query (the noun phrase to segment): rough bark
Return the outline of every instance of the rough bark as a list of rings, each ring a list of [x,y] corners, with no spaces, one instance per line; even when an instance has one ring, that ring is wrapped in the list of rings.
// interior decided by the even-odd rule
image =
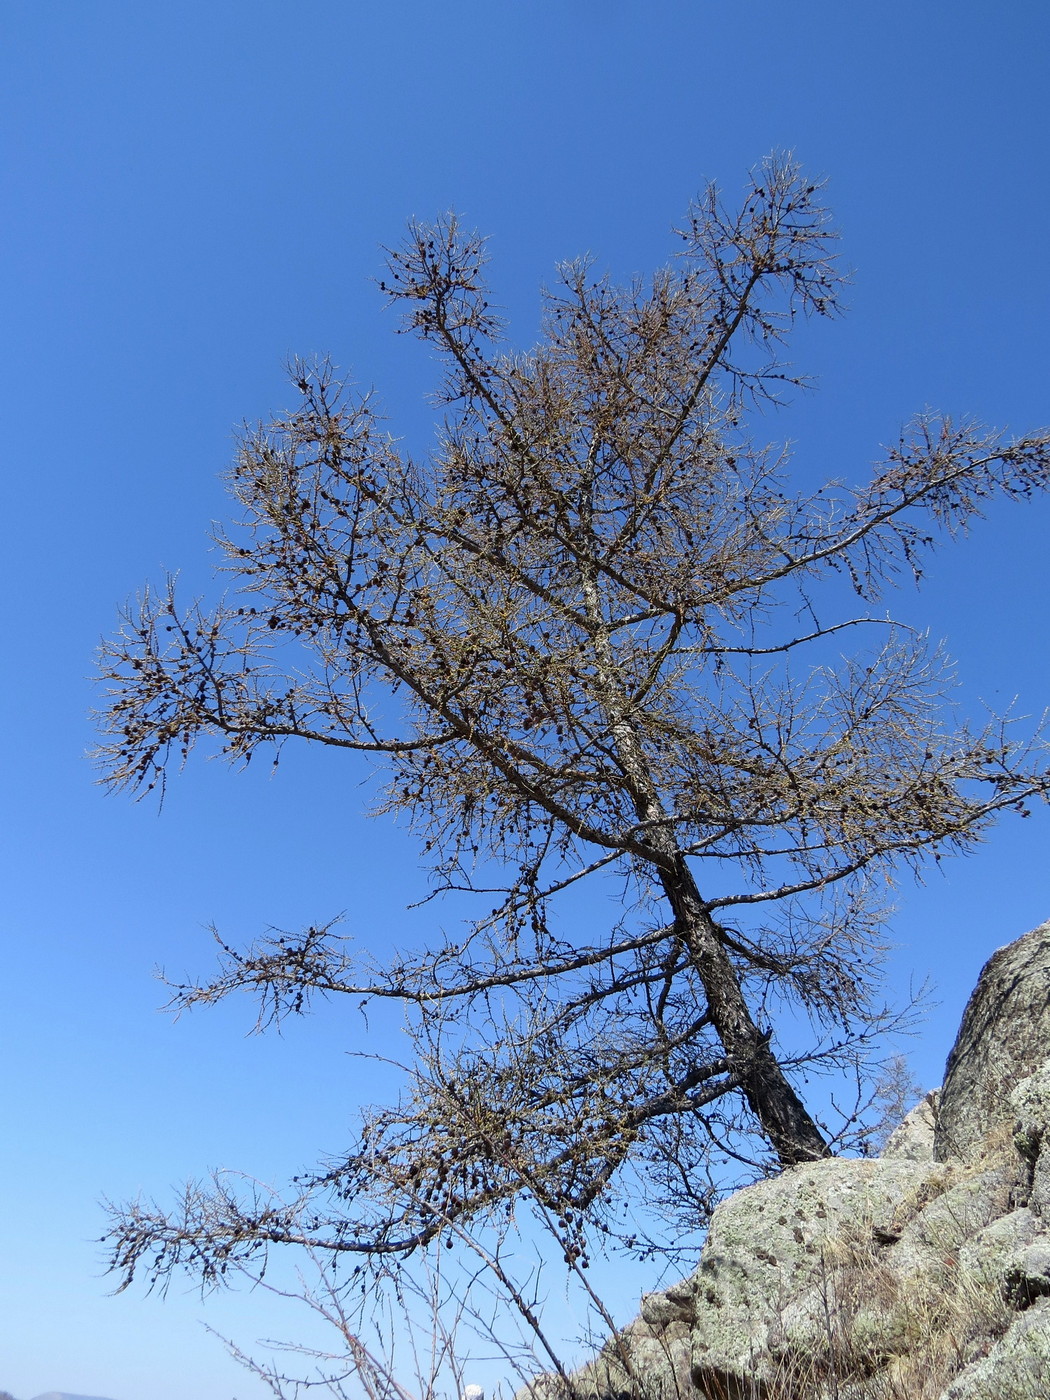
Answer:
[[[710,1013],[726,1053],[740,1079],[742,1092],[783,1167],[831,1156],[821,1132],[787,1078],[770,1047],[770,1034],[757,1026],[747,1004],[736,969],[718,935],[715,923],[704,909],[698,891],[684,860],[679,856],[674,873],[664,876],[664,887],[673,908],[680,933],[693,958],[708,996]]]

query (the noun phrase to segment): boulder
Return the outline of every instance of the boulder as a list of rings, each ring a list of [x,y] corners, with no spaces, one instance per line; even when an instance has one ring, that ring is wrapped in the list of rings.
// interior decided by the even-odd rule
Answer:
[[[691,1368],[695,1385],[710,1387],[729,1378],[772,1380],[785,1346],[795,1349],[801,1336],[808,1347],[813,1331],[823,1325],[824,1307],[820,1295],[828,1276],[829,1249],[848,1231],[862,1233],[864,1240],[896,1239],[904,1203],[921,1199],[934,1168],[927,1164],[897,1161],[831,1159],[790,1168],[779,1176],[735,1193],[714,1215],[698,1271],[693,1278],[695,1302]],[[814,1317],[803,1303],[789,1318],[785,1303],[789,1299],[810,1301]]]
[[[1050,1299],[1041,1299],[1037,1304],[1016,1318],[986,1356],[967,1368],[943,1393],[943,1400],[1037,1400],[1050,1395]]]
[[[940,1090],[932,1090],[908,1114],[888,1138],[881,1155],[883,1159],[901,1158],[914,1161],[925,1162],[934,1160],[934,1141],[940,1095]]]
[[[1028,1076],[1050,1055],[1050,922],[995,952],[983,969],[964,1012],[958,1036],[948,1058],[937,1119],[934,1146],[935,1160],[967,1159],[992,1129],[1009,1118],[1009,1092],[1018,1082]]]

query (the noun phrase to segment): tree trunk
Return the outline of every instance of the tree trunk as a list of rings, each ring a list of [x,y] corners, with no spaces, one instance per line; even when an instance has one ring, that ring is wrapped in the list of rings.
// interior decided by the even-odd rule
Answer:
[[[682,856],[677,855],[672,872],[661,872],[662,883],[676,917],[676,927],[690,952],[706,992],[711,1018],[741,1084],[742,1092],[783,1167],[831,1156],[830,1150],[817,1125],[788,1080],[770,1048],[768,1035],[759,1030],[747,1005],[736,970],[701,899],[694,880]]]
[[[631,700],[624,690],[606,629],[599,591],[592,572],[584,571],[581,580],[586,609],[593,625],[596,668],[620,764],[632,788],[638,819],[648,825],[648,840],[657,856],[656,871],[674,912],[676,929],[688,949],[707,996],[710,1016],[748,1103],[783,1167],[831,1156],[824,1137],[784,1074],[769,1045],[769,1036],[758,1029],[747,1005],[736,970],[705,907],[686,860],[673,840],[659,792],[648,770],[644,749],[629,718]]]

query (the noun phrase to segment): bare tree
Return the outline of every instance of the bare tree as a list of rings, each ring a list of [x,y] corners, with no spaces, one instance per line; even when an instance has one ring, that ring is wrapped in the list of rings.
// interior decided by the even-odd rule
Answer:
[[[294,738],[376,757],[386,778],[380,811],[407,815],[433,868],[435,891],[479,892],[486,909],[463,933],[378,967],[355,955],[334,926],[267,936],[245,951],[226,946],[214,979],[175,991],[180,1008],[248,989],[259,996],[263,1023],[304,1009],[313,993],[396,999],[408,1007],[421,1055],[401,1104],[368,1114],[354,1150],[300,1183],[284,1207],[248,1201],[224,1188],[191,1189],[179,1210],[126,1207],[113,1223],[113,1265],[125,1275],[187,1266],[209,1279],[281,1242],[372,1259],[405,1255],[452,1228],[493,1218],[524,1193],[548,1214],[573,1264],[620,1181],[639,1178],[702,1211],[704,1163],[753,1134],[785,1165],[821,1158],[834,1148],[792,1083],[805,1064],[851,1061],[880,1026],[873,984],[883,892],[893,872],[973,845],[996,814],[1050,788],[1044,749],[996,720],[974,733],[951,706],[951,675],[936,651],[874,606],[900,573],[915,574],[933,537],[961,531],[992,496],[1022,497],[1048,484],[1050,433],[1012,440],[927,415],[910,426],[864,486],[791,490],[785,456],[750,437],[746,417],[795,383],[780,348],[798,314],[832,315],[838,286],[820,194],[789,161],[771,159],[754,174],[739,212],[728,211],[712,188],[689,211],[674,266],[626,288],[573,263],[547,297],[542,341],[529,355],[506,353],[483,279],[484,246],[452,217],[409,229],[381,286],[412,332],[438,350],[446,368],[438,446],[422,461],[398,450],[369,395],[355,395],[326,364],[293,366],[299,407],[243,438],[230,483],[244,517],[221,542],[236,591],[213,611],[150,592],[103,651],[109,693],[103,761],[112,786],[150,789],[202,739],[238,762]],[[557,895],[612,875],[620,882],[620,914],[600,934],[559,917]],[[801,1024],[815,1026],[812,1044],[796,1045]]]

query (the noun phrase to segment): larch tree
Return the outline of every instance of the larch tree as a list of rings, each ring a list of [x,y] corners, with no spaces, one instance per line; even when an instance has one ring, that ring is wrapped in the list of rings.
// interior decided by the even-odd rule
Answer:
[[[282,1243],[367,1261],[401,1259],[452,1230],[481,1228],[525,1193],[555,1220],[570,1262],[625,1180],[702,1212],[705,1163],[751,1139],[774,1167],[820,1158],[836,1148],[797,1088],[806,1065],[852,1063],[880,1026],[874,975],[885,889],[894,872],[973,845],[998,813],[1050,788],[1045,749],[998,719],[975,731],[952,708],[950,671],[925,639],[881,610],[885,586],[914,573],[934,539],[963,530],[993,496],[1023,497],[1048,485],[1050,433],[1011,439],[928,415],[911,424],[864,484],[792,490],[786,457],[750,436],[747,415],[795,382],[780,349],[797,316],[833,314],[838,284],[820,191],[783,158],[757,169],[737,212],[711,189],[690,208],[673,266],[624,288],[580,262],[562,267],[535,350],[510,354],[483,280],[484,244],[451,216],[409,229],[380,285],[410,331],[436,349],[444,364],[443,419],[430,455],[413,459],[391,439],[370,395],[355,394],[325,363],[292,367],[298,406],[242,438],[229,483],[242,517],[220,540],[233,590],[213,610],[148,591],[102,654],[108,689],[102,759],[112,787],[150,790],[202,740],[238,763],[294,739],[370,756],[385,777],[380,809],[411,823],[439,891],[475,892],[484,905],[460,933],[380,964],[356,953],[335,924],[228,946],[211,980],[175,989],[182,1008],[246,989],[258,996],[263,1023],[303,1010],[315,994],[400,1000],[420,1056],[400,1104],[367,1112],[352,1150],[298,1181],[288,1202],[247,1200],[223,1183],[190,1189],[179,1207],[125,1206],[112,1223],[112,1264],[125,1280],[186,1267],[208,1281]],[[601,928],[602,901],[581,926],[559,911],[559,895],[612,875],[619,881],[617,915]]]

